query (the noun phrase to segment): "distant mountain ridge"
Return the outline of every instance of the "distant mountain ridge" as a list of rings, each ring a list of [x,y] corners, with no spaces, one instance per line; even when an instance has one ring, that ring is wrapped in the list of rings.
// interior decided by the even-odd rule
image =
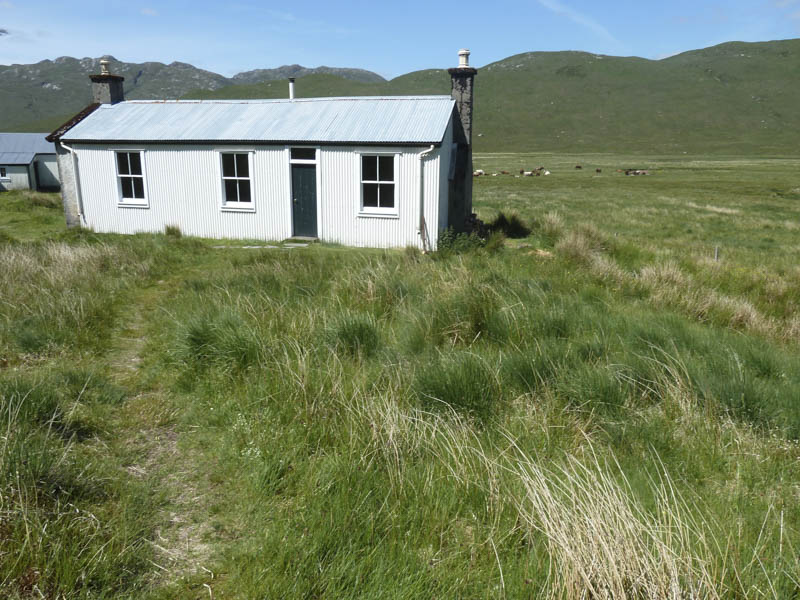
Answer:
[[[315,74],[326,74],[335,75],[350,80],[364,82],[383,82],[387,80],[373,72],[362,69],[352,68],[339,68],[323,66],[312,68],[307,68],[296,64],[270,69],[258,69],[239,73],[233,76],[232,80],[237,84],[250,84],[283,79],[294,77],[298,78]]]
[[[716,154],[800,156],[800,39],[753,43],[731,42],[658,60],[629,57],[616,57],[576,51],[521,53],[479,68],[475,83],[474,143],[476,151],[493,152],[581,153],[594,152],[678,155],[712,153]],[[248,78],[297,76],[304,68],[292,65],[253,75],[246,73],[226,84],[223,77],[182,64],[145,63],[131,67],[129,72],[112,62],[112,70],[126,76],[126,97],[241,98],[287,98],[288,89],[284,81],[266,80],[259,83],[244,83]],[[446,69],[428,69],[385,80],[366,81],[321,71],[301,76],[296,85],[296,97],[377,95],[450,94],[450,79]],[[64,104],[50,105],[48,121],[21,124],[28,131],[44,131],[56,127],[59,115],[71,116]],[[65,97],[66,85],[40,74],[25,73],[37,88],[37,98],[53,91],[40,82],[63,85]],[[100,67],[84,58],[70,77],[88,82],[86,75]],[[3,95],[9,90],[0,66],[0,105],[6,106]],[[161,76],[171,78],[162,88],[155,84]]]
[[[100,71],[99,58],[84,58],[60,57],[53,60],[46,60],[33,64],[0,66],[0,131],[6,131],[20,128],[29,129],[28,124],[40,122],[44,125],[51,125],[48,120],[66,118],[77,112],[91,101],[91,89],[88,75]],[[239,83],[255,83],[290,77],[302,77],[318,73],[330,74],[360,82],[380,82],[385,80],[379,75],[362,69],[326,67],[309,68],[298,65],[288,65],[272,69],[260,69],[240,73],[230,78],[180,62],[166,64],[158,62],[132,63],[120,61],[112,56],[106,56],[112,72],[125,77],[124,88],[126,97],[132,99],[151,99],[178,98],[195,89],[216,90]]]

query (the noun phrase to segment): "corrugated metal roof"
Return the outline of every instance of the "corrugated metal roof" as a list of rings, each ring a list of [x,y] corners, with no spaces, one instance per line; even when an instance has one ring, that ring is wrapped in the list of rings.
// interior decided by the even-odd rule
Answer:
[[[0,161],[4,164],[29,164],[35,154],[56,154],[55,145],[45,140],[47,133],[0,133],[0,156],[4,157]],[[25,156],[29,156],[26,161]]]
[[[0,152],[0,165],[27,165],[31,163],[35,156],[35,153],[29,152]]]
[[[63,135],[63,141],[190,142],[288,142],[311,143],[439,143],[443,139],[455,102],[448,96],[406,96],[402,97],[359,97],[282,100],[174,101],[129,101],[111,105],[103,105]]]

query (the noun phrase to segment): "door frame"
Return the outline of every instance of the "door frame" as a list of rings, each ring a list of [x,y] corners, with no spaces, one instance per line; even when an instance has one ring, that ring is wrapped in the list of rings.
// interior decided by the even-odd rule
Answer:
[[[285,145],[288,198],[287,198],[289,209],[289,227],[290,237],[294,236],[294,223],[292,177],[292,165],[315,165],[316,207],[317,216],[316,220],[317,226],[317,239],[322,239],[323,235],[322,222],[320,172],[319,166],[321,149],[317,146],[311,146],[299,144]],[[314,158],[310,159],[292,158],[292,149],[299,149],[314,150]]]

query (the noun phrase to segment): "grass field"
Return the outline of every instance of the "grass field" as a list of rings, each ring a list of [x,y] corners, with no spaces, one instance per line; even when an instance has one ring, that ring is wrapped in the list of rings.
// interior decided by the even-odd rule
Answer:
[[[289,250],[214,249],[213,242],[169,235],[114,236],[64,230],[57,196],[17,193],[0,195],[0,445],[0,595],[5,597],[128,598],[800,598],[800,339],[798,250],[800,159],[638,158],[632,156],[481,154],[474,163],[490,175],[475,180],[476,211],[486,220],[516,214],[531,230],[525,237],[425,256],[414,250],[358,250],[321,245]],[[490,173],[544,165],[549,177],[518,178]],[[624,168],[648,169],[649,176],[624,177]]]

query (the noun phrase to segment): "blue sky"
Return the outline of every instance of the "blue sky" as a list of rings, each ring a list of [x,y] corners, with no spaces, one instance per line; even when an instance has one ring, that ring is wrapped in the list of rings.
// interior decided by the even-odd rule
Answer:
[[[468,46],[472,52],[472,64],[479,67],[523,51],[579,50],[621,56],[638,56],[654,59],[727,41],[762,41],[800,37],[800,0],[753,0],[652,2],[628,0],[605,2],[582,0],[542,0],[485,2],[377,1],[337,2],[333,1],[271,2],[200,0],[112,0],[94,1],[0,0],[0,64],[30,63],[62,56],[84,57],[111,54],[124,62],[181,61],[228,76],[245,70],[297,63],[307,66],[365,67],[388,78],[419,69],[455,66],[457,49]]]

